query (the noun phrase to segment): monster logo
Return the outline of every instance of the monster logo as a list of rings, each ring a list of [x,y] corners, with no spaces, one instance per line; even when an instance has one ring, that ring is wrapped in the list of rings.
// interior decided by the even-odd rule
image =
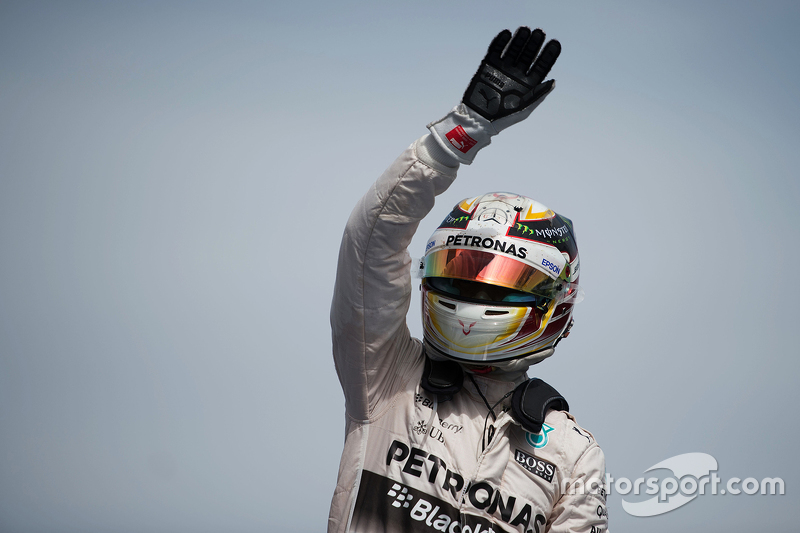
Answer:
[[[470,221],[477,205],[476,198],[465,200],[456,205],[450,214],[449,213],[439,227],[440,228],[444,228],[465,229]]]
[[[557,214],[549,218],[534,220],[521,220],[518,213],[515,221],[507,232],[507,236],[548,244],[554,246],[561,252],[566,252],[572,260],[578,254],[571,221],[565,217]]]

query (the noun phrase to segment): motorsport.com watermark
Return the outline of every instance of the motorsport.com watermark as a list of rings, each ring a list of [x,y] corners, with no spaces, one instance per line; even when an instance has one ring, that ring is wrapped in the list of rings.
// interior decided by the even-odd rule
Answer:
[[[645,472],[661,469],[670,470],[673,475],[668,477],[639,477],[632,481],[626,477],[614,478],[607,473],[604,480],[590,479],[584,483],[577,482],[567,489],[570,494],[588,492],[609,495],[614,491],[623,496],[639,496],[643,494],[653,496],[648,499],[633,501],[623,498],[622,503],[623,508],[628,514],[639,517],[657,516],[676,509],[703,495],[785,495],[785,484],[783,479],[778,477],[769,477],[759,480],[750,476],[744,479],[733,477],[724,482],[717,476],[718,464],[715,458],[708,454],[696,452],[678,455],[660,462],[648,468]]]

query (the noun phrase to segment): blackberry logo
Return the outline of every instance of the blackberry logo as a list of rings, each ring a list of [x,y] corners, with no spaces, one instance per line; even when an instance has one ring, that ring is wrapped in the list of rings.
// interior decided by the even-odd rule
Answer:
[[[433,402],[429,399],[419,394],[415,394],[415,402],[419,403],[421,402],[424,407],[431,407],[433,406]]]
[[[396,483],[395,483],[388,492],[388,496],[396,498],[395,499],[391,506],[398,508],[402,507],[405,508],[409,507],[409,501],[414,497],[410,494],[408,494],[408,488]]]

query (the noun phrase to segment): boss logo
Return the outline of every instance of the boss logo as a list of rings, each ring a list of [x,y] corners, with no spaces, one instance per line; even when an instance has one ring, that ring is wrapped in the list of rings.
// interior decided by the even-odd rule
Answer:
[[[560,268],[546,259],[542,259],[542,265],[557,274],[561,273],[560,272]]]
[[[555,473],[556,469],[555,465],[544,460],[530,455],[521,450],[517,449],[515,455],[515,459],[519,464],[532,473],[544,479],[549,482],[551,482]]]

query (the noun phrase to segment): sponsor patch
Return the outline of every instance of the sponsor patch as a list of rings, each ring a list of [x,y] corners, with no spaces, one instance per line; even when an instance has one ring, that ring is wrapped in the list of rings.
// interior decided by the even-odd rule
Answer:
[[[390,498],[395,498],[391,505],[396,508],[405,507],[409,507],[411,499],[414,497],[408,493],[408,488],[399,484],[394,483],[387,494]]]
[[[560,268],[555,264],[551,262],[546,259],[542,259],[541,265],[550,270],[556,274],[560,274]]]
[[[351,531],[368,533],[373,531],[398,532],[406,533],[420,531],[417,527],[423,524],[431,529],[450,532],[449,524],[460,519],[474,519],[470,513],[459,515],[459,508],[452,505],[460,501],[463,507],[481,510],[493,517],[493,521],[507,523],[513,530],[541,532],[546,520],[533,504],[518,495],[509,494],[485,480],[473,480],[469,483],[458,473],[450,469],[441,458],[424,450],[395,440],[387,450],[386,465],[391,473],[413,482],[394,481],[364,469],[356,506],[356,514],[363,507],[363,516],[371,515],[381,519],[380,527],[351,528]],[[397,530],[386,527],[395,510],[409,509],[390,522],[397,522]],[[489,533],[490,522],[481,523],[484,532]],[[447,530],[436,526],[437,520]],[[427,484],[428,490],[418,490]],[[461,533],[460,528],[451,533]]]
[[[528,250],[523,247],[517,248],[515,244],[505,241],[488,237],[465,234],[459,235],[449,235],[445,242],[445,246],[467,246],[499,251],[522,258],[527,257]]]
[[[542,448],[546,446],[549,440],[549,433],[554,431],[554,428],[546,423],[542,425],[541,433],[535,434],[526,431],[526,440],[529,444],[535,448]]]
[[[467,497],[470,504],[492,515],[492,520],[469,513],[460,513],[459,508],[437,497],[364,469],[350,530],[357,533],[368,533],[380,530],[389,533],[433,533],[437,531],[452,533],[481,532],[486,533],[512,530],[536,533],[543,531],[546,520],[544,514],[535,512],[530,504],[520,505],[516,498],[511,497],[505,502],[500,495],[481,483],[475,485],[474,497],[470,491]],[[509,526],[498,528],[500,522]]]
[[[521,450],[517,449],[514,456],[516,461],[528,471],[546,480],[551,483],[557,467],[553,464],[540,458],[530,455]]]
[[[501,209],[495,208],[485,209],[478,217],[478,220],[485,222],[493,222],[500,225],[506,225],[508,221],[508,217],[505,211]]]
[[[570,219],[554,214],[553,218],[538,220],[520,220],[519,213],[506,234],[507,236],[552,245],[562,253],[566,253],[571,258],[577,256],[577,249]]]
[[[449,214],[448,214],[438,228],[444,228],[465,229],[467,226],[471,218],[471,213],[466,213],[462,211],[457,207]]]
[[[467,153],[471,148],[477,144],[476,140],[469,136],[461,125],[458,125],[450,131],[445,134],[446,137],[450,143],[462,153]]]

